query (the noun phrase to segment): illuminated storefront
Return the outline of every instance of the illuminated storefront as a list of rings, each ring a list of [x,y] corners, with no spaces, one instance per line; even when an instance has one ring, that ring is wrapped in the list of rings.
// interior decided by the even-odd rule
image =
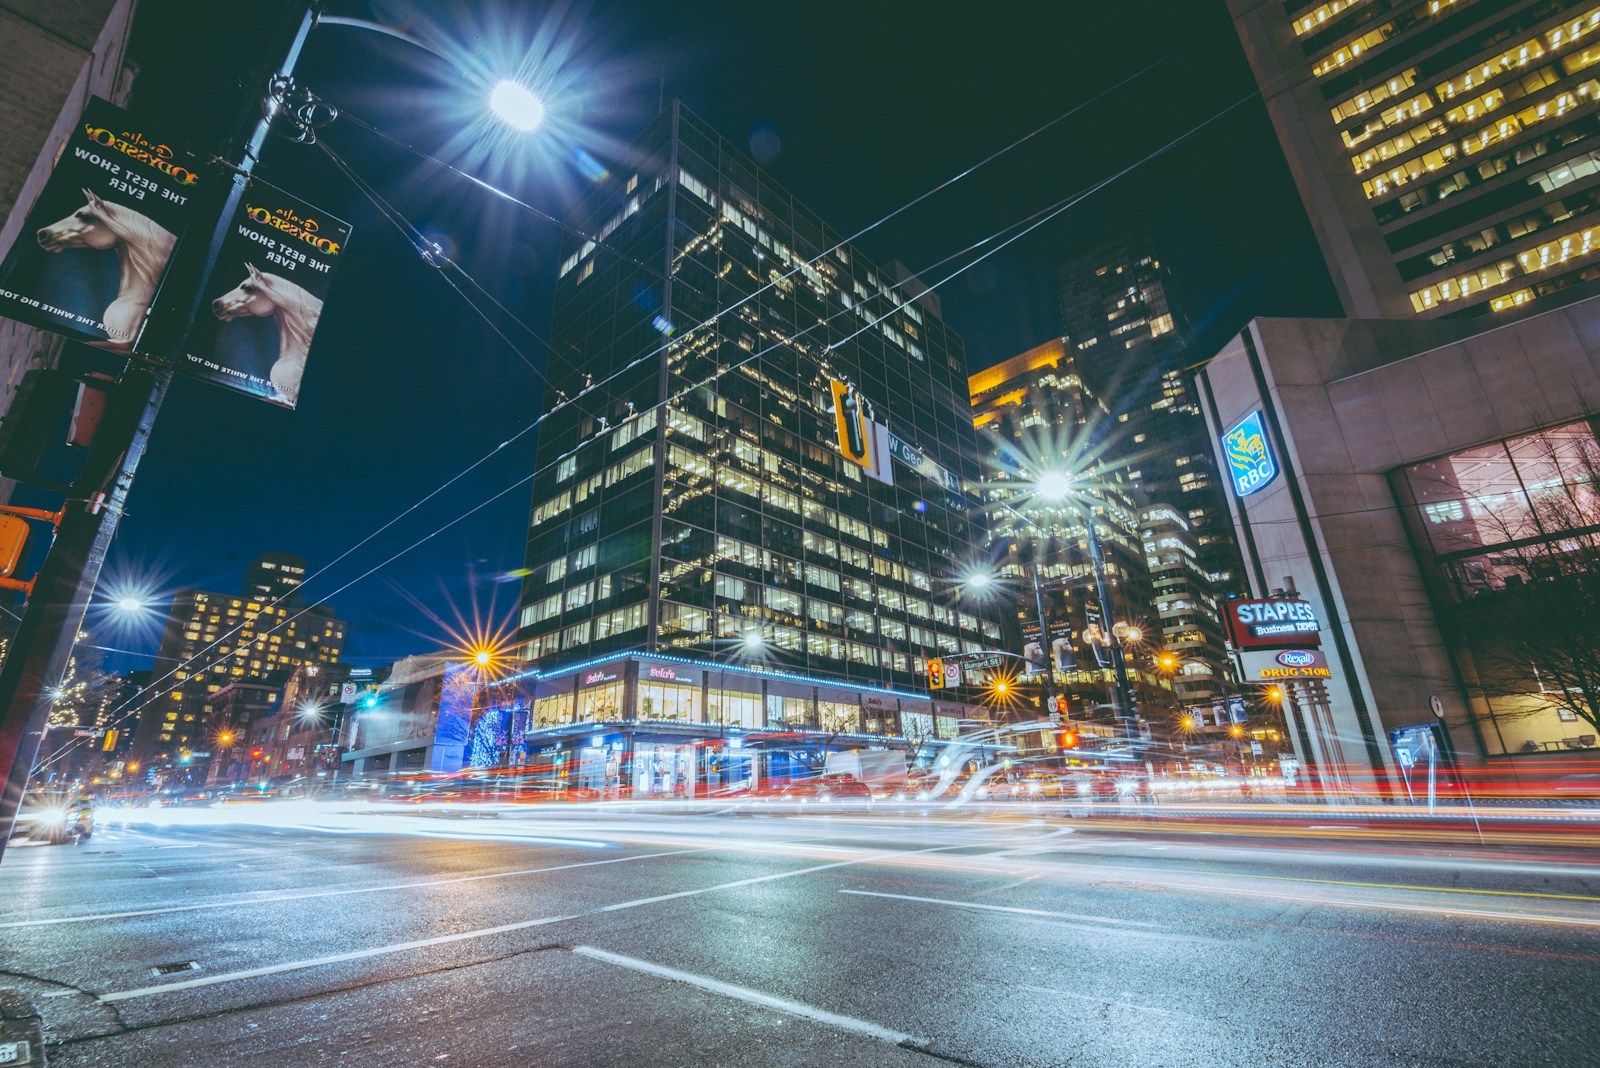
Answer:
[[[905,750],[909,762],[929,759],[940,746],[991,724],[986,708],[875,687],[860,687],[755,667],[697,663],[686,659],[619,654],[547,675],[530,672],[487,688],[475,711],[474,748],[466,762],[475,767],[532,767],[578,791],[691,798],[722,790],[742,790],[814,774],[829,753],[858,749]]]

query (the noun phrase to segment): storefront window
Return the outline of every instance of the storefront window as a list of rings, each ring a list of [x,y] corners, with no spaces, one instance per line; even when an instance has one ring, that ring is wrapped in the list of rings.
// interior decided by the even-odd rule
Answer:
[[[582,721],[615,720],[622,719],[623,682],[619,680],[579,690],[577,701],[577,720]]]
[[[857,733],[860,729],[860,706],[854,702],[850,703],[818,700],[817,706],[818,729],[831,733]]]
[[[669,720],[698,723],[701,719],[699,686],[659,682],[646,682],[641,680],[639,687],[639,720]]]
[[[760,695],[736,691],[711,691],[708,713],[708,722],[729,726],[753,729],[763,727]]]
[[[574,695],[569,692],[539,697],[535,700],[530,728],[536,730],[572,722],[574,709]]]
[[[1593,664],[1600,660],[1600,630],[1591,607],[1600,599],[1600,501],[1594,488],[1600,479],[1600,447],[1592,418],[1402,468],[1394,480],[1420,555],[1435,609],[1466,690],[1480,736],[1488,753],[1524,753],[1591,747],[1597,732],[1586,729],[1600,714],[1600,684],[1594,681]]]
[[[811,702],[809,698],[771,694],[767,698],[767,725],[774,727],[802,728],[809,722],[811,717]]]

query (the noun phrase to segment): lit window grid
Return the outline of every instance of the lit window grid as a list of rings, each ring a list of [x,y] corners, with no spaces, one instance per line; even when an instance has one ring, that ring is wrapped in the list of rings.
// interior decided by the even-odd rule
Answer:
[[[1440,170],[1458,161],[1458,157],[1469,156],[1544,122],[1576,113],[1581,108],[1591,107],[1600,97],[1600,80],[1591,79],[1573,88],[1481,128],[1458,143],[1450,144],[1396,166],[1385,173],[1363,183],[1363,191],[1369,200],[1381,197],[1418,178]]]
[[[1341,133],[1347,148],[1355,148],[1372,135],[1390,127],[1417,117],[1433,106],[1433,100],[1449,101],[1460,93],[1483,85],[1505,74],[1525,68],[1527,64],[1565,49],[1600,27],[1600,6],[1537,37],[1521,42],[1495,56],[1435,85],[1432,95],[1421,93],[1382,112],[1376,121],[1369,123],[1358,132],[1352,128]],[[1417,68],[1411,68],[1379,85],[1361,92],[1329,110],[1336,126],[1365,114],[1373,107],[1413,86],[1418,74]],[[1564,73],[1571,75],[1592,65],[1599,57],[1586,53],[1563,60]]]
[[[1539,244],[1493,266],[1464,274],[1414,291],[1410,295],[1415,310],[1421,312],[1474,295],[1522,276],[1536,274],[1592,254],[1600,241],[1600,226],[1591,226],[1566,236]],[[1527,291],[1527,296],[1518,301],[1515,293],[1497,306],[1496,310],[1521,304],[1532,298],[1532,291]]]
[[[1294,22],[1294,29],[1297,36],[1302,36],[1320,27],[1329,19],[1345,10],[1366,2],[1369,0],[1330,0],[1296,18]]]

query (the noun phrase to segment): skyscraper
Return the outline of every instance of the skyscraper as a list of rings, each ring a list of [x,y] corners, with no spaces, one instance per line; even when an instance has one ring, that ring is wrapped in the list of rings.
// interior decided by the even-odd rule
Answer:
[[[899,735],[901,700],[921,699],[926,659],[994,643],[999,627],[953,596],[953,576],[983,550],[987,536],[963,489],[978,478],[961,340],[940,320],[937,300],[903,269],[876,266],[679,103],[674,103],[648,129],[622,166],[568,216],[576,238],[559,269],[547,395],[534,484],[518,641],[545,679],[565,666],[634,654],[684,659],[670,667],[630,661],[595,669],[594,694],[580,688],[577,705],[534,714],[536,729],[599,720],[649,719],[763,725],[818,722],[819,701],[852,708],[852,729]],[[834,383],[846,384],[886,434],[870,443],[883,481],[842,455]],[[821,698],[799,683],[792,695],[736,684],[743,669],[785,672],[808,683],[837,682],[844,689]],[[675,769],[645,778],[646,789],[689,776]]]
[[[1103,432],[1103,459],[1120,465],[1141,505],[1164,504],[1177,510],[1199,551],[1199,561],[1217,592],[1225,592],[1237,583],[1237,553],[1206,429],[1193,386],[1191,366],[1199,362],[1189,347],[1189,325],[1181,310],[1173,280],[1147,236],[1130,232],[1066,259],[1058,269],[1066,342],[1104,402],[1111,425]]]
[[[1600,109],[1600,9],[1590,0],[1416,0],[1311,0],[1278,4],[1227,0],[1347,315],[1353,318],[1475,317],[1524,307],[1565,303],[1600,291]]]
[[[280,573],[281,566],[304,567],[303,559],[285,554],[265,554],[247,567],[243,591],[236,595],[185,589],[175,595],[154,663],[155,679],[164,681],[147,689],[138,711],[138,727],[131,758],[151,767],[180,759],[185,751],[208,750],[209,696],[233,682],[264,682],[279,685],[301,664],[335,664],[344,643],[345,624],[323,605],[300,610],[296,592],[286,604],[261,589],[256,576]]]

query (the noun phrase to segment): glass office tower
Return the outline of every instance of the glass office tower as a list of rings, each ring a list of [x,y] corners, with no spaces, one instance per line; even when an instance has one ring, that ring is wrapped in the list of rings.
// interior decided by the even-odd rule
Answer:
[[[979,476],[961,339],[942,323],[938,299],[902,267],[884,268],[868,260],[681,104],[674,103],[650,127],[627,158],[568,218],[574,231],[560,264],[547,392],[537,461],[518,640],[542,678],[573,664],[625,653],[656,654],[908,693],[922,689],[927,658],[996,645],[999,626],[956,595],[954,576],[983,554],[987,539],[980,510],[965,491]],[[832,382],[852,385],[882,427],[889,484],[841,455]],[[687,708],[682,719],[708,718],[710,709]],[[625,719],[644,712],[634,708],[607,710]]]

